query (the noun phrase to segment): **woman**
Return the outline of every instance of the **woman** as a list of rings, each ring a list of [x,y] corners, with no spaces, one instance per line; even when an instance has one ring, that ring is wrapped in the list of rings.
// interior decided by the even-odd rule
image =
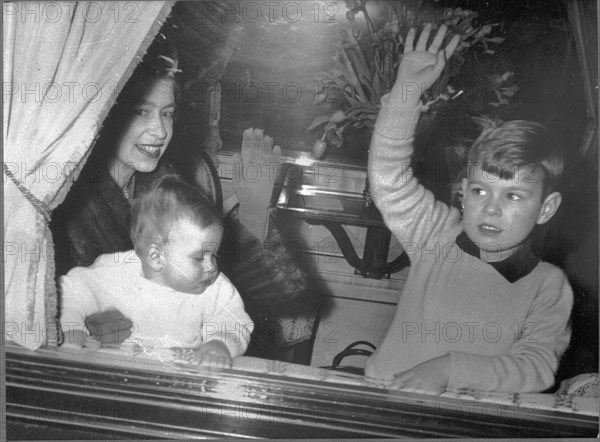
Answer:
[[[202,157],[173,150],[168,158],[163,156],[173,136],[174,111],[178,89],[175,79],[176,57],[156,55],[157,48],[151,48],[119,96],[104,125],[93,152],[65,201],[53,214],[52,228],[56,247],[56,273],[59,277],[75,266],[90,266],[100,254],[129,250],[133,248],[129,235],[130,219],[130,198],[144,189],[156,175],[174,171],[193,181],[197,167],[207,167]],[[247,310],[256,324],[254,339],[249,352],[257,356],[286,359],[280,343],[267,337],[277,333],[278,317],[301,315],[314,319],[313,299],[309,299],[307,276],[298,263],[285,255],[286,248],[273,222],[267,240],[272,245],[270,253],[251,256],[239,254],[235,250],[255,250],[260,252],[261,244],[239,221],[237,209],[233,208],[226,218],[224,249],[230,251],[227,262],[223,262],[223,271],[237,287],[245,301]],[[96,322],[94,329],[104,330],[110,340],[114,334],[97,324],[117,322],[119,329],[123,330],[120,315],[105,315],[91,320]],[[203,187],[206,183],[194,183]],[[125,333],[117,338],[127,337]]]
[[[176,84],[174,77],[176,66],[172,59],[167,57],[159,58],[151,55],[135,71],[132,77],[123,90],[105,122],[104,127],[91,155],[65,201],[53,214],[51,225],[56,246],[56,273],[61,276],[74,266],[89,266],[100,254],[132,249],[132,244],[129,235],[129,200],[136,191],[136,172],[151,172],[155,170],[173,135],[173,118],[175,107]]]

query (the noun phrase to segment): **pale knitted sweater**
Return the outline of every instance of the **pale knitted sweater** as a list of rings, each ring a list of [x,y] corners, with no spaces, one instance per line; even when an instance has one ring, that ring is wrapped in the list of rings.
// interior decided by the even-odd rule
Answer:
[[[552,386],[560,358],[568,346],[570,335],[569,319],[574,296],[564,272],[551,264],[537,260],[530,254],[510,258],[495,265],[479,260],[479,250],[469,254],[468,239],[464,233],[459,211],[435,200],[433,194],[418,183],[410,167],[413,136],[420,111],[397,109],[384,97],[370,148],[369,173],[373,196],[386,224],[401,243],[411,260],[411,268],[399,301],[394,319],[383,341],[367,362],[365,375],[386,379],[435,357],[449,354],[451,363],[448,387],[511,392],[540,392]]]
[[[117,309],[133,322],[133,333],[129,340],[142,346],[147,353],[155,351],[163,356],[168,353],[159,350],[173,348],[194,348],[213,339],[223,341],[233,357],[241,355],[246,351],[254,324],[245,312],[243,302],[237,290],[221,272],[216,281],[200,295],[183,293],[148,280],[143,276],[141,263],[133,250],[128,251],[101,255],[91,267],[76,267],[60,279],[62,294],[61,325],[63,330],[76,329],[85,329],[85,318],[91,314],[107,310]]]

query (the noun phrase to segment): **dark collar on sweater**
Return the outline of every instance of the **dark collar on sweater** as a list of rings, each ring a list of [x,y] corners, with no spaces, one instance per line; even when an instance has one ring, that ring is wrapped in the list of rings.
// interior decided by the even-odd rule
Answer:
[[[540,258],[533,253],[531,240],[527,240],[515,253],[506,259],[501,261],[493,262],[488,263],[508,281],[513,283],[531,273],[540,261]],[[456,238],[457,245],[465,252],[480,259],[481,251],[479,247],[474,243],[471,240],[464,231]]]

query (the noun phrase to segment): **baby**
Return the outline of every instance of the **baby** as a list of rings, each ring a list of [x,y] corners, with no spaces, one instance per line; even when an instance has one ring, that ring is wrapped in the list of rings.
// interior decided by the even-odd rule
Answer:
[[[167,175],[158,180],[151,189],[133,202],[132,208],[131,235],[135,250],[102,255],[89,267],[76,267],[60,279],[62,294],[61,324],[66,333],[65,343],[76,347],[99,348],[99,342],[90,335],[85,324],[85,317],[97,312],[116,309],[132,321],[134,330],[130,340],[141,346],[144,352],[165,359],[176,360],[186,353],[188,361],[219,366],[231,366],[231,358],[244,354],[254,325],[245,311],[243,302],[237,290],[225,276],[219,273],[216,256],[223,233],[222,219],[209,201],[194,188],[172,175]]]

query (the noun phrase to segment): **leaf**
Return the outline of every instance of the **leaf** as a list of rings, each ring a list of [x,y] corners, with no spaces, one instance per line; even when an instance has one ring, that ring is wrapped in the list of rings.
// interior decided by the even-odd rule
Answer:
[[[364,102],[360,101],[362,100],[357,99],[345,90],[344,89],[345,96],[346,98],[352,106],[355,106],[364,105]]]
[[[369,77],[371,76],[371,72],[369,70],[369,66],[367,62],[366,58],[358,42],[352,32],[349,30],[344,34],[349,44],[347,55],[350,59],[355,70],[359,76],[362,75]]]
[[[329,120],[329,115],[323,115],[315,118],[311,123],[307,129],[307,133],[314,129],[323,124],[327,123]]]
[[[506,38],[500,37],[495,37],[493,38],[486,38],[485,41],[492,43],[498,44],[502,43],[505,39]]]
[[[373,91],[375,95],[373,97],[375,102],[380,102],[381,94],[382,96],[381,89],[381,84],[380,77],[378,73],[376,73],[373,79]]]
[[[345,50],[340,51],[340,55],[346,68],[345,75],[348,75],[347,79],[354,88],[362,101],[366,103],[367,99],[359,79],[349,59]]]
[[[368,91],[370,94],[372,100],[378,102],[379,102],[379,97],[375,92],[373,88],[368,79],[362,76],[360,78],[362,83]]]
[[[314,98],[314,103],[318,105],[318,104],[322,104],[326,100],[328,96],[327,92],[323,92],[316,94]]]

